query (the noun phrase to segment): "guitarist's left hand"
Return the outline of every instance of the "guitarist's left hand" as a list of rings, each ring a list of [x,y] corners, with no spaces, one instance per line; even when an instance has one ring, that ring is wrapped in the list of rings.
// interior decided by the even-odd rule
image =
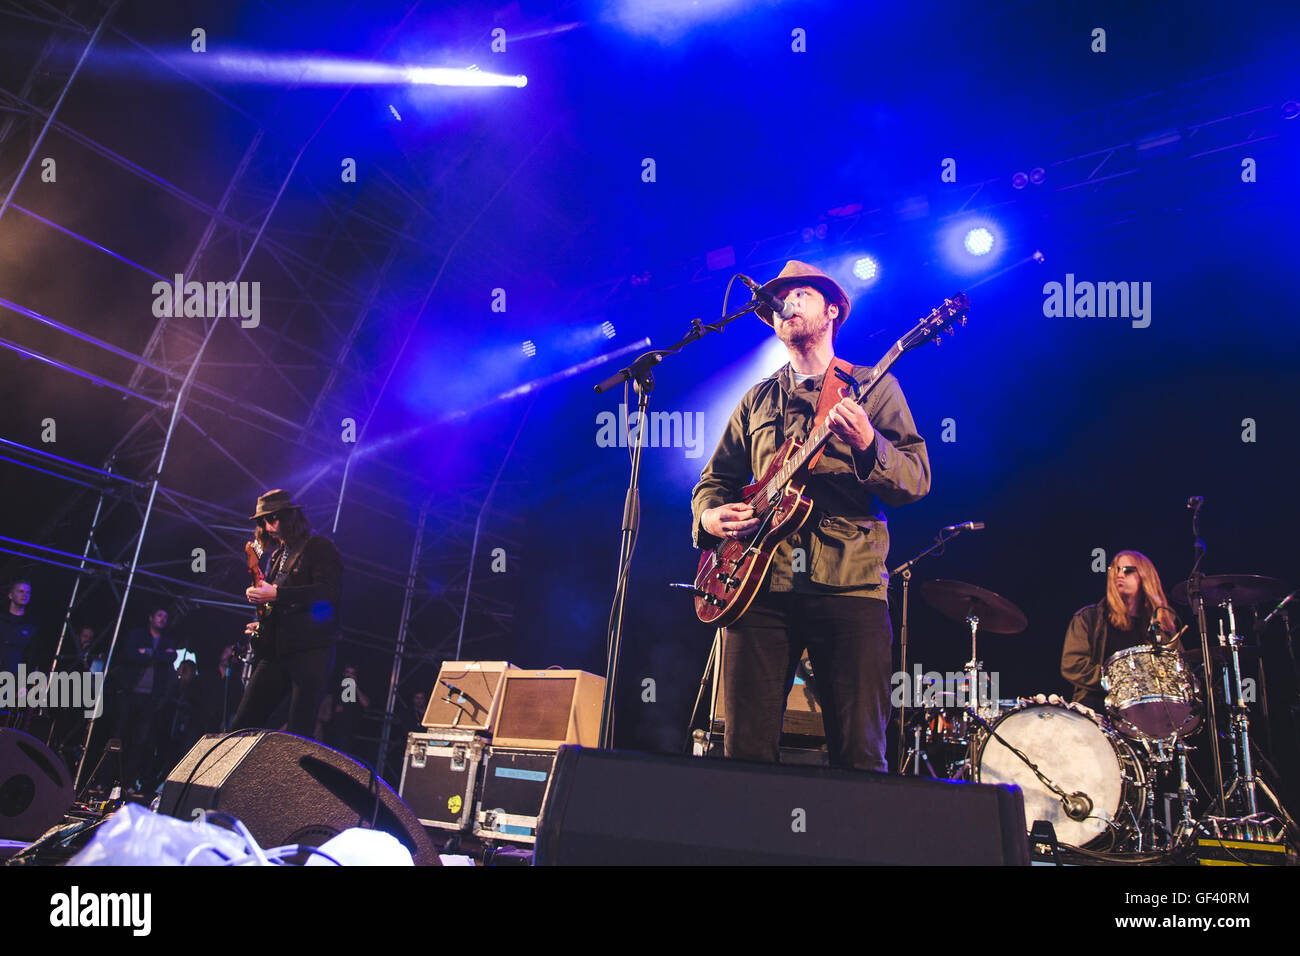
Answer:
[[[855,451],[864,452],[871,447],[875,437],[875,432],[863,407],[854,400],[848,388],[840,388],[841,401],[831,408],[826,419],[827,428],[832,434],[846,443]]]
[[[247,588],[245,593],[248,600],[251,603],[260,605],[270,603],[276,600],[277,594],[277,589],[275,585],[264,582],[256,586]]]

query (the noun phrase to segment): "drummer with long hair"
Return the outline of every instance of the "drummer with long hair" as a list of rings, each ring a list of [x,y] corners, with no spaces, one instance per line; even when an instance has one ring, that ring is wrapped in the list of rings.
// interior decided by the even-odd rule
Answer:
[[[1100,711],[1104,710],[1104,692],[1101,684],[1103,665],[1115,653],[1135,646],[1148,645],[1161,649],[1170,648],[1181,654],[1180,627],[1163,589],[1160,578],[1152,562],[1140,552],[1125,550],[1115,555],[1107,571],[1106,595],[1102,600],[1079,610],[1072,618],[1064,642],[1061,665],[1061,674],[1074,688],[1073,701]]]

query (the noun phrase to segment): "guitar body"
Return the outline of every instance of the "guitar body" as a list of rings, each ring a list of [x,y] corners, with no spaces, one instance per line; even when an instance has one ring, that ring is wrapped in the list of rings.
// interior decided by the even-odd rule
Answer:
[[[697,615],[702,622],[721,628],[732,624],[744,614],[762,585],[777,547],[804,524],[813,507],[812,501],[803,495],[804,485],[797,480],[789,482],[770,500],[760,500],[761,489],[802,446],[791,439],[779,450],[767,472],[758,481],[742,490],[742,501],[753,508],[755,517],[760,520],[760,527],[748,538],[725,539],[702,554],[694,583],[697,590],[695,601]]]
[[[247,645],[251,660],[255,661],[269,656],[273,634],[271,619],[273,604],[261,604],[256,607],[256,619],[258,623],[257,633],[247,640]],[[248,570],[255,587],[265,583],[265,578],[260,566],[261,548],[256,542],[248,542],[245,546]]]

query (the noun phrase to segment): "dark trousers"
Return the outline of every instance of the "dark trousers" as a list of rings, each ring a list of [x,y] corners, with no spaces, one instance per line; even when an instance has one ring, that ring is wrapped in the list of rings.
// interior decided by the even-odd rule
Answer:
[[[739,621],[725,630],[723,688],[726,719],[725,752],[727,757],[776,762],[785,705],[804,647],[808,650],[818,700],[821,704],[831,766],[885,771],[885,733],[889,715],[892,662],[892,632],[887,603],[872,598],[767,592],[760,594]]]
[[[150,777],[154,770],[157,742],[154,737],[154,721],[156,702],[152,694],[125,692],[118,698],[119,713],[116,732],[120,740],[123,753],[125,779],[122,783],[124,787],[132,787],[137,779],[145,790],[150,789],[151,782]]]
[[[286,695],[290,697],[288,731],[308,737],[314,734],[317,709],[333,665],[335,651],[333,645],[261,660],[256,665],[231,724],[231,730],[262,727]]]

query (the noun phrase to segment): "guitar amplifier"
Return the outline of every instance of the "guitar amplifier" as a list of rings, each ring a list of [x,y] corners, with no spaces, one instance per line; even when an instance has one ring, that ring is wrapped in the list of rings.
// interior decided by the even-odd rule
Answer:
[[[556,758],[556,750],[505,748],[494,745],[486,748],[483,759],[480,798],[473,829],[474,835],[486,840],[501,840],[531,844],[535,842],[539,816]]]
[[[421,723],[428,729],[445,728],[461,730],[477,730],[491,733],[496,716],[501,684],[504,674],[518,668],[506,661],[449,661],[443,663]],[[452,685],[456,690],[448,689],[447,684]]]
[[[603,693],[605,684],[604,678],[578,670],[529,670],[513,669],[505,672],[493,738],[494,746],[553,751],[564,745],[598,746]]]
[[[469,831],[474,821],[473,813],[486,739],[473,731],[455,730],[442,730],[431,733],[410,733],[408,738],[398,792],[423,825],[450,830]]]

